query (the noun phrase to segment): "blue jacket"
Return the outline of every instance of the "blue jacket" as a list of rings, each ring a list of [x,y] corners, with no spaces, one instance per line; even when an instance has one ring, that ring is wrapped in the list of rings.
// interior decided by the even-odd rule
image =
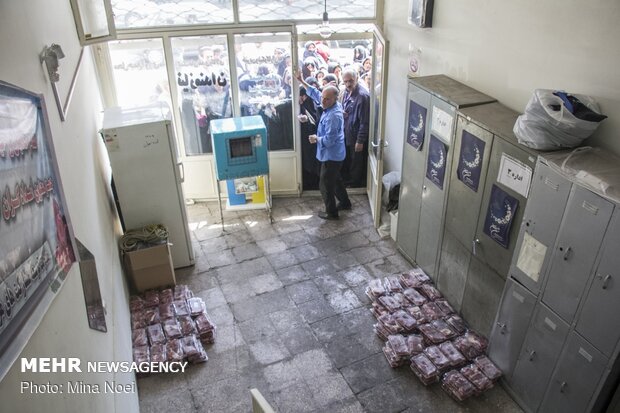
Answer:
[[[370,117],[370,96],[368,90],[364,87],[358,84],[351,94],[347,90],[344,96],[343,103],[345,115],[345,133],[346,145],[350,146],[357,143],[364,144],[368,142]]]
[[[332,107],[323,110],[317,129],[317,136],[318,136],[316,157],[320,162],[329,161],[341,161],[345,159],[346,151],[344,141],[344,122],[342,106],[338,101]],[[315,88],[311,86],[306,88],[308,96],[316,102],[320,103],[320,92]]]

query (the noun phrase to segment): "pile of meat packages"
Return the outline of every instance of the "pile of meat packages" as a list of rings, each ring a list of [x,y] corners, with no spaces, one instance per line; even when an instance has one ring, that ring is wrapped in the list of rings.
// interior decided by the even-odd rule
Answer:
[[[391,367],[395,368],[408,363],[416,376],[426,385],[440,381],[443,389],[455,399],[461,401],[489,389],[501,377],[501,372],[485,354],[488,343],[486,338],[472,330],[468,329],[463,319],[457,315],[452,307],[432,284],[430,279],[421,269],[417,268],[398,276],[391,276],[370,281],[366,292],[372,303],[372,312],[378,321],[374,326],[374,331],[385,343],[383,351]]]
[[[131,296],[130,305],[133,346],[133,358],[135,363],[150,362],[178,362],[186,360],[192,363],[199,363],[209,360],[203,344],[212,344],[215,339],[216,326],[209,318],[204,301],[198,297],[194,297],[190,289],[185,285],[178,285],[173,289],[165,289],[160,291],[150,290],[139,296]]]

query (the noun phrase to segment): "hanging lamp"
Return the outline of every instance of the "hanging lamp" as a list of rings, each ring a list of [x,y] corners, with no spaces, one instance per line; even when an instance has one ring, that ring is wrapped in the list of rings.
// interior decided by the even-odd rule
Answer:
[[[329,19],[327,11],[327,0],[324,0],[324,10],[323,15],[322,22],[319,28],[319,33],[322,38],[326,39],[328,38],[332,35],[333,31],[329,25]]]

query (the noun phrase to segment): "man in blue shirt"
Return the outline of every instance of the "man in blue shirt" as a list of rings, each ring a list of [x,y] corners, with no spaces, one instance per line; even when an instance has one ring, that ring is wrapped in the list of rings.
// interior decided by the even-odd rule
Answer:
[[[319,212],[318,217],[330,220],[338,219],[338,210],[351,209],[351,203],[340,174],[340,170],[346,154],[344,139],[344,122],[342,106],[338,101],[338,88],[330,85],[325,87],[322,92],[306,83],[298,71],[297,78],[306,88],[307,95],[322,106],[323,110],[317,129],[316,135],[309,135],[309,142],[318,144],[316,156],[321,163],[319,187],[325,204],[325,211]],[[339,204],[335,203],[338,198]]]

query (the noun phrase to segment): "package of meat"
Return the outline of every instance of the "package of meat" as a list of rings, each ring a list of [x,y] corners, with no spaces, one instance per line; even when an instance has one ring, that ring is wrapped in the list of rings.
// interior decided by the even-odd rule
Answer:
[[[413,334],[406,337],[409,355],[414,356],[423,352],[425,347],[423,338],[421,335]]]
[[[203,362],[208,360],[207,354],[202,344],[194,335],[182,338],[183,349],[186,356],[189,362],[194,363],[198,363]]]
[[[132,331],[132,344],[134,348],[137,347],[148,345],[148,337],[145,329],[143,328],[139,328],[141,329],[136,329]]]
[[[446,356],[439,348],[438,346],[430,346],[425,348],[424,352],[426,355],[439,370],[445,370],[451,366],[451,361]]]
[[[155,307],[159,306],[159,295],[158,291],[154,290],[149,290],[144,293],[145,302],[145,307]]]
[[[489,380],[475,364],[470,364],[460,369],[461,374],[466,378],[474,385],[476,389],[478,394],[493,387],[493,383]]]
[[[402,274],[401,274],[399,280],[400,278],[401,285],[405,288],[416,288],[421,286],[422,284],[416,276],[412,274],[408,273],[404,273]]]
[[[444,336],[446,340],[450,340],[458,335],[445,321],[441,319],[438,319],[431,322],[431,324]]]
[[[139,296],[130,296],[130,311],[131,313],[144,309],[145,305],[145,302],[143,298]]]
[[[444,335],[431,324],[427,323],[428,324],[418,325],[418,329],[422,334],[425,340],[430,344],[439,344],[445,341],[446,339]]]
[[[174,299],[175,301],[180,300],[185,300],[193,297],[193,294],[187,285],[184,285],[180,284],[175,286],[174,291]]]
[[[173,302],[174,300],[174,294],[172,289],[168,288],[161,291],[160,291],[159,295],[159,299],[160,305],[163,304],[169,304]]]
[[[397,293],[393,293],[392,297],[398,302],[400,308],[404,308],[408,307],[412,305],[410,301],[400,292],[395,292]]]
[[[381,323],[386,330],[390,332],[390,334],[398,334],[403,332],[404,331],[402,327],[397,323],[393,315],[391,314],[385,314],[378,318],[379,323]]]
[[[441,384],[442,388],[452,397],[459,402],[463,401],[475,394],[475,387],[460,373],[456,370],[451,370],[442,377]]]
[[[459,316],[455,314],[448,316],[445,320],[453,329],[459,335],[464,334],[467,329],[466,325],[463,319]]]
[[[396,368],[402,365],[403,364],[403,360],[397,356],[391,347],[386,343],[387,344],[382,347],[382,350],[389,364],[392,368]]]
[[[173,302],[175,310],[177,316],[181,316],[190,315],[189,307],[187,305],[187,301],[183,299],[181,300],[176,300]]]
[[[374,279],[369,281],[367,292],[369,296],[373,301],[377,298],[386,294],[386,292],[381,279]]]
[[[161,324],[152,324],[154,325],[147,326],[146,329],[150,344],[162,344],[166,342],[166,338],[163,331]]]
[[[421,285],[418,289],[419,291],[430,300],[433,301],[444,297],[443,296],[432,284],[429,283]]]
[[[191,316],[197,316],[202,313],[206,312],[206,306],[204,302],[201,298],[197,297],[192,297],[187,300],[187,302]]]
[[[384,307],[388,309],[389,312],[393,312],[399,309],[400,309],[400,304],[394,297],[386,295],[379,297],[379,301]]]
[[[392,335],[388,336],[388,340],[386,344],[392,348],[397,357],[401,358],[405,358],[409,356],[409,351],[405,337],[402,335],[398,334],[396,335]]]
[[[145,315],[145,311],[143,310],[138,310],[136,311],[131,313],[131,328],[135,330],[136,329],[138,329],[146,327]]]
[[[439,371],[435,365],[431,361],[424,353],[421,353],[411,358],[411,363],[410,367],[416,376],[421,380],[424,385],[428,385],[435,382],[439,381]]]
[[[414,283],[416,285],[409,285],[409,287],[418,288],[416,287],[420,286],[425,283],[431,283],[431,280],[421,268],[414,268],[405,273],[401,274],[401,280],[403,277],[408,278],[412,278],[415,280]]]
[[[393,313],[393,317],[398,324],[402,327],[405,332],[410,332],[414,331],[417,327],[417,323],[416,319],[411,316],[410,314],[403,310],[399,310]]]
[[[215,338],[217,329],[215,325],[211,330],[203,331],[205,332],[200,333],[200,339],[203,344],[212,344],[215,342]]]
[[[156,307],[147,307],[144,311],[144,319],[147,326],[153,324],[157,324],[161,322],[161,320],[159,312],[159,308],[158,306]]]
[[[474,359],[474,362],[479,369],[483,372],[488,379],[494,382],[498,380],[501,377],[502,373],[500,369],[486,356],[482,355]]]
[[[172,302],[167,302],[169,303],[163,303],[159,305],[159,315],[161,320],[163,321],[168,319],[172,319],[176,316],[173,304]]]
[[[166,362],[167,360],[167,356],[166,345],[164,344],[153,344],[150,348],[151,362]]]
[[[468,360],[472,360],[479,356],[484,354],[487,348],[488,342],[485,338],[471,330],[469,330],[464,334],[454,339],[453,342],[457,348]]]
[[[163,321],[163,328],[165,333],[168,340],[173,339],[179,338],[183,336],[180,326],[176,319],[172,318],[173,319],[168,319]]]
[[[435,300],[435,303],[445,316],[448,316],[455,313],[455,311],[451,305],[449,304],[447,300],[443,299],[437,299],[439,300]]]
[[[393,293],[398,292],[402,292],[403,289],[398,276],[389,276],[384,278],[384,286],[386,291],[389,292]]]
[[[428,302],[421,306],[421,310],[424,315],[425,318],[430,321],[435,320],[441,318],[443,313],[441,311],[437,305],[433,302]]]
[[[386,329],[382,323],[376,323],[373,325],[373,329],[375,333],[381,340],[386,341],[391,332]]]
[[[372,302],[371,305],[372,306],[371,311],[375,318],[378,318],[383,315],[389,313],[389,312],[384,306],[377,302]]]
[[[193,335],[191,334],[196,334],[197,332],[194,321],[190,316],[179,316],[178,320],[183,337],[184,336]]]
[[[403,291],[404,296],[413,304],[416,306],[420,306],[427,302],[427,301],[426,297],[425,297],[416,290],[413,288],[407,288],[407,289]]]
[[[150,362],[149,345],[144,345],[146,346],[141,346],[133,347],[133,361],[136,363],[146,363]]]
[[[421,308],[417,306],[412,306],[414,307],[408,307],[406,310],[412,317],[416,319],[418,325],[425,324],[429,321],[425,316],[421,310]]]
[[[447,341],[438,345],[439,348],[442,352],[450,361],[450,365],[453,367],[458,367],[466,363],[466,359],[450,341]]]
[[[183,360],[185,356],[183,351],[183,347],[180,339],[169,340],[166,344],[166,348],[167,352],[168,362],[179,362]]]
[[[206,313],[202,313],[198,316],[194,320],[198,333],[201,334],[208,331],[212,330],[214,328],[214,324],[213,323],[209,318]]]

